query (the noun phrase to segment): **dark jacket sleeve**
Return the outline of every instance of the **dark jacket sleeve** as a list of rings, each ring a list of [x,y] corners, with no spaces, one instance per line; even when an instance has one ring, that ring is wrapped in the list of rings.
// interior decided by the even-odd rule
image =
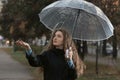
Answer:
[[[68,73],[69,78],[73,80],[75,80],[77,78],[77,74],[73,61],[71,63],[70,59],[69,61],[67,61]]]
[[[71,80],[75,80],[77,77],[77,73],[75,68],[68,68],[68,75]]]
[[[26,53],[26,57],[30,65],[34,67],[39,67],[39,66],[43,67],[45,63],[45,52],[40,55],[35,55],[32,51],[32,54],[28,55]]]

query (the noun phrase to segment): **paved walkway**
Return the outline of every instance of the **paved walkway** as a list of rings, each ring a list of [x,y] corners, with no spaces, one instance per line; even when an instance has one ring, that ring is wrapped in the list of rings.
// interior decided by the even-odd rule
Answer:
[[[28,68],[18,62],[14,60],[9,56],[11,55],[9,55],[3,51],[1,49],[0,51],[0,80],[34,80],[34,79],[31,75],[28,69],[26,69]]]

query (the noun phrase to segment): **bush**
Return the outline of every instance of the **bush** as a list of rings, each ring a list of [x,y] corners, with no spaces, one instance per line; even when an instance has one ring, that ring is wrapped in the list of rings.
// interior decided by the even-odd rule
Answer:
[[[35,54],[38,54],[42,51],[43,47],[41,46],[37,46],[31,45],[31,47]],[[25,49],[16,45],[14,45],[13,50],[14,52],[19,51],[25,51]]]
[[[40,54],[43,48],[42,46],[34,46],[32,45],[31,47],[35,54]]]
[[[14,52],[19,51],[23,51],[25,49],[16,45],[14,45],[13,50]]]

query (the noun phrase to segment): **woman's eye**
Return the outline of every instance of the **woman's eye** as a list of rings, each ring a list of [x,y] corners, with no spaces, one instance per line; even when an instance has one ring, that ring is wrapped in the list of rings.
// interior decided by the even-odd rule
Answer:
[[[57,37],[61,38],[61,35],[57,35]]]

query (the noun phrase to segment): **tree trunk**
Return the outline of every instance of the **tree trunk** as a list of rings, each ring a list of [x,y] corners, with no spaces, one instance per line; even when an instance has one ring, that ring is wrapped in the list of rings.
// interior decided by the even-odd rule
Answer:
[[[102,51],[102,55],[105,56],[107,55],[106,48],[106,42],[108,41],[104,40],[103,42]]]
[[[83,52],[84,54],[88,53],[87,41],[83,41]]]
[[[114,30],[113,43],[113,50],[112,57],[115,59],[117,59],[117,42],[116,31]]]
[[[81,56],[82,56],[83,61],[85,57],[85,56],[88,52],[88,50],[87,41],[83,41],[83,45],[82,50],[83,51]]]
[[[78,53],[82,61],[83,60],[84,60],[85,55],[88,51],[87,47],[87,43],[88,42],[84,41],[77,40],[76,42]]]

